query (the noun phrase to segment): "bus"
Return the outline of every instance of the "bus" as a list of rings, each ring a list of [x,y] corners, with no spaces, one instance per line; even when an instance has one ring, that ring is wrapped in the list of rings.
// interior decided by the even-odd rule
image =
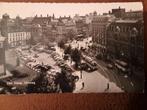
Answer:
[[[129,73],[129,67],[128,63],[125,62],[120,60],[115,60],[114,62],[114,66],[118,73],[125,73],[125,74]]]

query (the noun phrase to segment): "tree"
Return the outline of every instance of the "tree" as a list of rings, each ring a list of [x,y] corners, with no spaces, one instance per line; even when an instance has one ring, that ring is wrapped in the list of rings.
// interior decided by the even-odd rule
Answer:
[[[58,42],[58,46],[61,48],[64,48],[65,43],[64,40],[62,40]]]
[[[35,82],[34,86],[33,84],[29,85],[28,84],[27,91],[29,93],[37,93],[35,92],[39,93],[43,93],[48,92],[47,89],[48,84],[48,80],[46,76],[47,73],[45,73],[49,70],[48,69],[39,65],[38,67],[38,69],[39,67],[41,72],[37,74],[39,75],[31,81]]]
[[[43,93],[47,92],[48,79],[47,78],[44,74],[40,73],[37,77],[32,80],[32,82],[35,82],[35,84],[29,84],[27,88],[27,92],[30,93]]]
[[[67,38],[71,40],[75,37],[75,33],[72,29],[68,31],[66,35]]]
[[[58,85],[59,83],[60,89],[61,89],[63,93],[68,92],[72,92],[73,91],[75,87],[75,83],[73,77],[72,79],[72,75],[68,76],[67,73],[68,72],[64,70],[66,69],[62,69],[61,73],[58,73],[56,79],[55,80],[55,84]]]
[[[75,68],[78,68],[79,63],[80,65],[81,59],[81,52],[76,48],[72,51],[71,55],[71,59],[75,62]]]
[[[65,54],[71,54],[72,49],[70,44],[69,46],[65,48],[64,53]]]

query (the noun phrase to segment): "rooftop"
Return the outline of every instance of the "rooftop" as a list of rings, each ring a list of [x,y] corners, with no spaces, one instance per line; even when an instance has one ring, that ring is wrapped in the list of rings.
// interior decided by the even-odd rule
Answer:
[[[122,20],[117,20],[114,22],[119,23],[135,23],[139,21],[137,20],[124,20],[120,19]]]

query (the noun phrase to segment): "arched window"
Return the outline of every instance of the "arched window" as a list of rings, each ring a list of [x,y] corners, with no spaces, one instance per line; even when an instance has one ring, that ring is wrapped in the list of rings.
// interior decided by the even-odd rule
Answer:
[[[120,32],[120,27],[118,26],[116,26],[116,32]]]
[[[144,29],[142,28],[144,27],[140,28],[140,34],[143,34]]]
[[[131,43],[134,44],[136,43],[136,38],[138,34],[138,31],[134,26],[131,31]]]
[[[133,27],[131,32],[132,36],[135,36],[133,37],[137,36],[138,32],[138,30],[134,27]]]

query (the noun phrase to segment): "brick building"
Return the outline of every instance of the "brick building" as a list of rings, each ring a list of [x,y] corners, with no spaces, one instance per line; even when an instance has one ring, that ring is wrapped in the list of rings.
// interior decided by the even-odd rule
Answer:
[[[118,7],[120,8],[112,9],[112,13],[111,14],[115,16],[117,18],[122,18],[124,16],[125,12],[125,8],[124,8]]]

